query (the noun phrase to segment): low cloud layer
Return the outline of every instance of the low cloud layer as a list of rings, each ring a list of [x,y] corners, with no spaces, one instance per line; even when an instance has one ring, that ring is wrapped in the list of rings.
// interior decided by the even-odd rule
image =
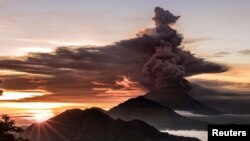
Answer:
[[[176,60],[172,60],[171,64],[176,71],[177,65],[184,73],[176,76],[175,81],[180,78],[185,81],[185,77],[205,73],[215,73],[227,71],[227,67],[223,65],[209,62],[197,57],[189,51],[179,47],[183,37],[170,27],[170,25],[175,23],[179,17],[172,14],[171,13],[160,8],[156,8],[154,20],[157,26],[151,30],[151,34],[146,34],[140,33],[137,38],[123,40],[107,46],[94,46],[72,47],[70,46],[57,48],[53,53],[31,53],[26,56],[13,58],[13,57],[0,59],[0,69],[17,71],[28,73],[24,75],[8,75],[2,76],[2,88],[9,90],[29,90],[40,89],[48,91],[53,94],[43,96],[44,99],[54,100],[56,101],[65,99],[69,100],[76,99],[81,100],[81,98],[88,99],[92,99],[101,96],[111,90],[118,92],[120,90],[127,92],[142,92],[141,89],[152,89],[156,87],[155,78],[151,80],[152,74],[143,73],[143,69],[149,60],[158,52],[163,53],[165,46],[158,50],[156,48],[170,41],[173,50],[172,55],[179,55]],[[169,73],[162,73],[162,79]],[[33,98],[34,101],[42,98]],[[127,85],[132,85],[129,89]]]
[[[189,93],[189,94],[197,99],[202,102],[222,112],[230,114],[249,114],[249,110],[248,108],[250,105],[249,101],[250,97],[249,90],[249,83],[245,84],[241,83],[226,82],[220,81],[216,81],[196,80],[192,80],[194,89],[192,89]],[[243,92],[239,94],[239,88],[241,88],[244,87],[247,89],[247,93]],[[228,86],[231,88],[235,87],[236,92],[232,90],[223,89]],[[220,89],[220,91],[217,90]]]
[[[231,53],[223,51],[221,51],[211,56],[212,57],[224,57],[231,54]]]
[[[243,50],[237,51],[241,54],[246,55],[250,55],[250,49],[244,49],[246,50]]]

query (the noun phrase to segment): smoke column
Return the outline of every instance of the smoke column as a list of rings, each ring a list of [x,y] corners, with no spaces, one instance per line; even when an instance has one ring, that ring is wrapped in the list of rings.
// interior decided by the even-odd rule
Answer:
[[[156,27],[155,29],[157,38],[159,39],[155,46],[155,52],[151,57],[145,64],[143,69],[145,74],[149,75],[151,79],[151,80],[155,82],[156,88],[159,88],[171,86],[179,86],[187,88],[190,87],[190,86],[187,80],[185,80],[185,65],[184,61],[182,61],[183,56],[186,52],[179,48],[177,47],[181,44],[182,40],[182,36],[178,34],[175,30],[171,28],[171,25],[175,24],[176,22],[179,18],[179,16],[175,16],[171,13],[170,12],[159,7],[156,7],[154,11],[156,15],[152,18],[155,22]]]

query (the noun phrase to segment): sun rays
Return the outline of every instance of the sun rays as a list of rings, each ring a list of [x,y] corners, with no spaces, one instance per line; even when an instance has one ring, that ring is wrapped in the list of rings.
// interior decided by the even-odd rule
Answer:
[[[41,123],[45,121],[63,111],[65,110],[63,109],[70,109],[76,107],[80,107],[85,108],[86,104],[80,103],[82,104],[72,103],[66,103],[60,102],[62,103],[56,102],[58,103],[52,102],[4,102],[0,103],[0,113],[6,113],[12,117],[12,118],[17,119],[19,125],[24,125],[28,123],[32,123],[34,122]]]
[[[37,122],[43,122],[48,119],[54,116],[55,116],[55,115],[52,110],[46,109],[42,109],[44,110],[30,110],[26,112],[30,112],[31,114],[31,119],[32,119]]]

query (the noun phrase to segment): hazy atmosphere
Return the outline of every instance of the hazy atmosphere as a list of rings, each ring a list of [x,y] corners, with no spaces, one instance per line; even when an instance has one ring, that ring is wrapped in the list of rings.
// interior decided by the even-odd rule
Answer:
[[[238,111],[242,114],[250,114],[243,106],[250,106],[250,28],[250,11],[249,7],[250,1],[244,0],[211,0],[207,1],[193,0],[110,0],[103,1],[97,0],[76,0],[72,1],[66,0],[0,0],[0,113],[8,114],[16,120],[18,125],[28,125],[35,121],[43,121],[54,116],[67,109],[78,108],[83,109],[93,107],[99,107],[106,110],[130,98],[143,95],[156,87],[146,79],[154,76],[158,87],[165,86],[151,68],[146,68],[147,77],[143,76],[141,72],[145,70],[144,65],[152,63],[158,54],[151,49],[144,46],[152,46],[151,42],[155,26],[160,29],[162,21],[156,18],[152,20],[155,14],[153,10],[158,6],[170,11],[175,15],[170,23],[171,27],[184,37],[177,53],[171,52],[175,59],[171,65],[183,58],[191,62],[189,66],[177,65],[178,73],[175,78],[170,78],[183,87],[188,87],[190,82],[193,86],[198,85],[214,92],[203,90],[201,94],[197,94],[198,90],[193,92],[192,96],[218,110],[223,110],[218,106],[222,101],[227,106],[232,106],[232,110],[226,114],[231,114]],[[176,46],[178,46],[178,37],[175,36]],[[151,38],[146,38],[143,34],[148,34]],[[235,107],[236,103],[240,107]]]

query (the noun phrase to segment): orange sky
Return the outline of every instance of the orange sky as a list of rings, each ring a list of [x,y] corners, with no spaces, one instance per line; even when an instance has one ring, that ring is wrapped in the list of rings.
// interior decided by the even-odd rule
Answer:
[[[13,59],[24,60],[28,58],[34,61],[30,52],[35,52],[52,53],[59,46],[69,46],[67,47],[88,45],[103,46],[124,39],[128,39],[134,37],[137,32],[145,28],[150,28],[154,26],[151,20],[153,10],[155,6],[161,6],[172,11],[178,15],[182,16],[175,28],[184,35],[184,44],[185,48],[198,56],[210,61],[226,64],[231,67],[229,71],[223,73],[213,74],[204,74],[193,76],[188,78],[191,82],[198,83],[210,88],[226,91],[233,91],[246,93],[249,92],[250,80],[250,66],[249,61],[250,57],[249,26],[250,22],[249,11],[249,1],[229,1],[225,0],[219,1],[213,0],[204,2],[195,0],[186,1],[164,0],[150,1],[152,0],[143,0],[143,5],[139,2],[133,0],[123,1],[112,0],[104,3],[96,0],[88,1],[74,0],[76,1],[56,0],[52,1],[48,0],[38,1],[25,0],[21,2],[17,0],[2,0],[0,3],[0,59]],[[99,107],[108,109],[129,98],[144,94],[148,91],[140,84],[125,75],[120,75],[112,81],[107,77],[117,72],[104,73],[104,75],[99,75],[94,72],[90,74],[76,70],[49,68],[45,65],[41,66],[37,66],[37,71],[46,71],[39,74],[35,72],[34,68],[31,69],[29,65],[25,64],[26,68],[22,68],[21,66],[16,69],[0,69],[0,76],[3,81],[0,87],[4,92],[0,97],[0,113],[8,114],[12,116],[16,119],[18,124],[23,124],[30,123],[34,121],[41,121],[53,116],[69,108],[76,108]],[[50,69],[58,72],[46,72]],[[95,81],[95,77],[99,80],[103,80],[103,82]],[[9,68],[14,67],[10,64],[6,64]],[[90,89],[82,89],[83,85]],[[52,76],[54,73],[61,77]],[[75,65],[71,62],[67,63],[71,65]],[[83,82],[91,82],[87,85]],[[61,71],[63,74],[56,74]],[[129,68],[135,67],[127,65]],[[67,73],[71,71],[75,74]],[[66,62],[71,60],[62,60]]]

